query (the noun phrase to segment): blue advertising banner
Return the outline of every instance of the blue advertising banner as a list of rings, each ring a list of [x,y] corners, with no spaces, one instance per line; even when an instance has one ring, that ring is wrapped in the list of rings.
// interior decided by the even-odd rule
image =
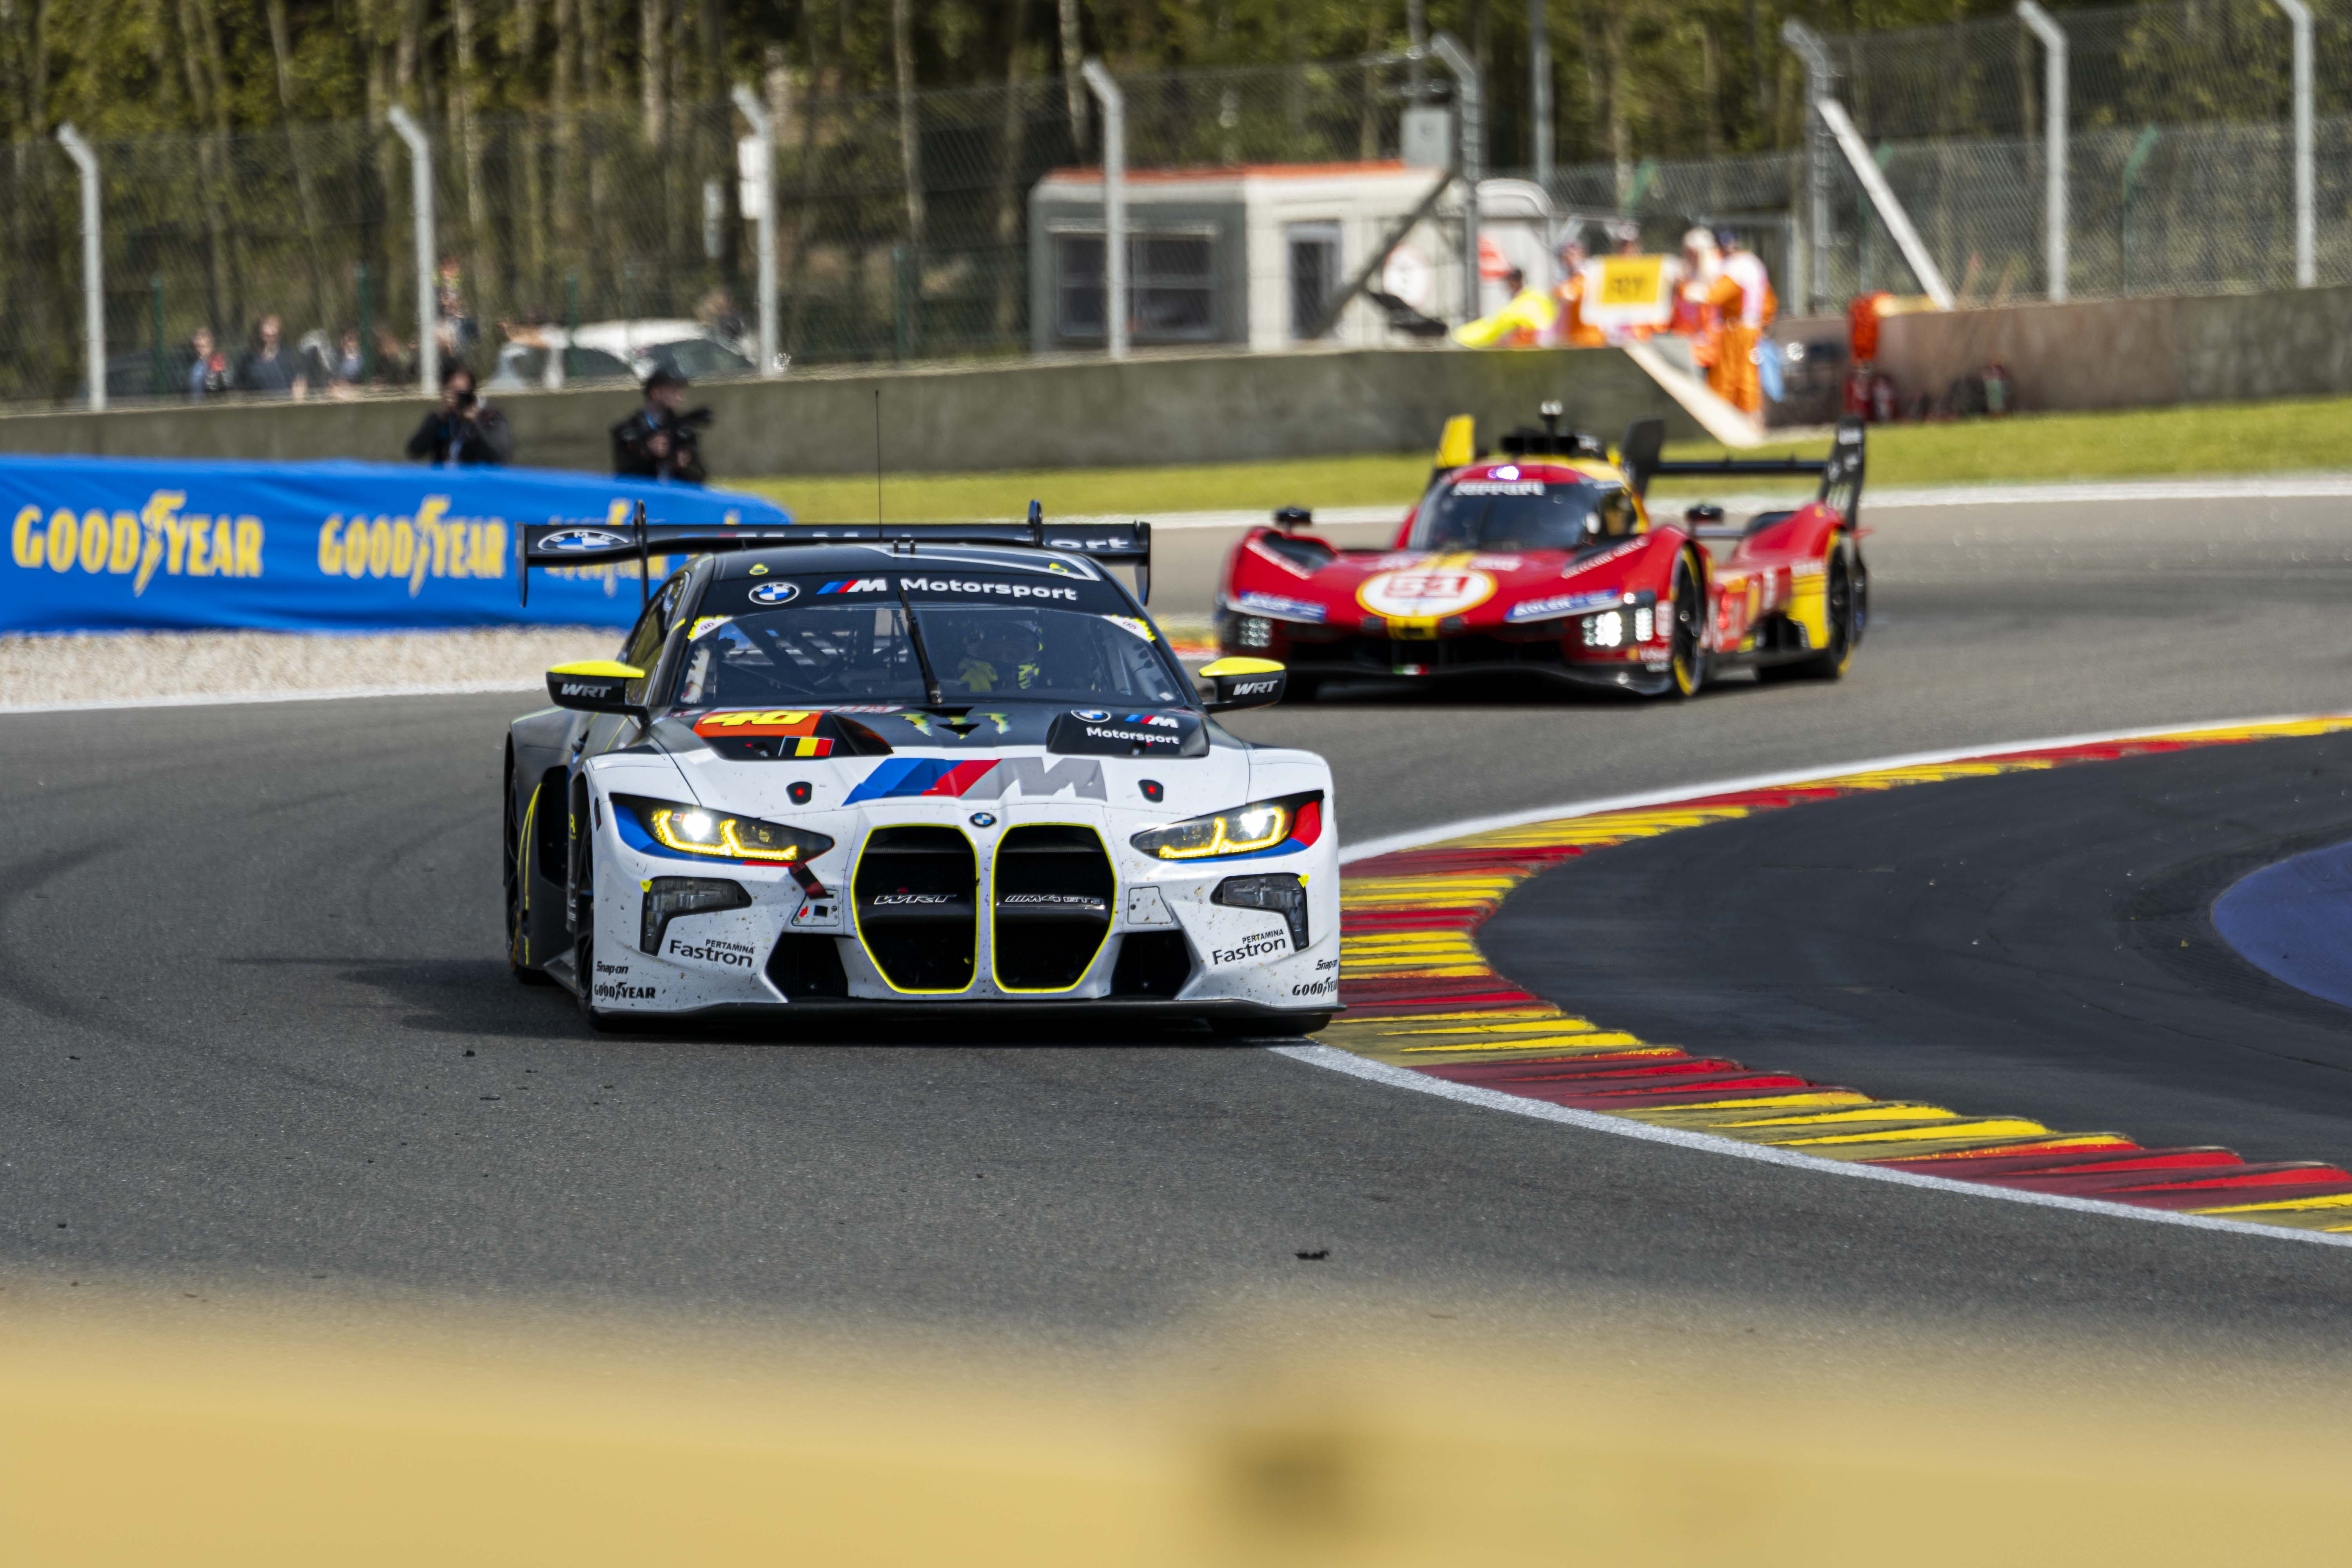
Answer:
[[[775,504],[744,494],[553,471],[481,468],[440,469],[352,462],[280,463],[0,457],[0,517],[8,526],[8,553],[0,568],[0,633],[215,628],[348,631],[530,623],[627,626],[639,610],[636,563],[533,569],[528,607],[520,603],[516,540],[521,523],[573,522],[625,530],[641,499],[653,523],[775,525],[792,521]],[[658,555],[651,566],[656,584],[668,568]]]

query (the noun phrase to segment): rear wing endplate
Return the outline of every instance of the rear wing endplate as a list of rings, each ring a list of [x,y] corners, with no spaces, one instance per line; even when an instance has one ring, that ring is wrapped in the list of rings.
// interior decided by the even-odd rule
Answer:
[[[529,572],[533,567],[595,565],[635,559],[640,564],[641,600],[649,595],[649,560],[653,554],[695,554],[850,542],[887,542],[915,551],[925,545],[1004,545],[1065,552],[1108,563],[1131,563],[1137,569],[1138,598],[1148,602],[1151,545],[1149,521],[1047,524],[1039,503],[1032,500],[1027,521],[928,524],[783,524],[778,525],[668,524],[648,521],[642,500],[626,526],[569,522],[522,525],[518,533],[521,603],[528,605]]]
[[[1743,476],[1816,473],[1822,476],[1818,500],[1840,512],[1845,528],[1855,526],[1864,472],[1864,425],[1859,418],[1848,417],[1838,422],[1830,452],[1823,458],[1727,458],[1710,461],[1664,461],[1660,458],[1664,437],[1664,420],[1649,418],[1635,421],[1628,427],[1619,459],[1632,490],[1643,495],[1651,479],[1661,476]]]

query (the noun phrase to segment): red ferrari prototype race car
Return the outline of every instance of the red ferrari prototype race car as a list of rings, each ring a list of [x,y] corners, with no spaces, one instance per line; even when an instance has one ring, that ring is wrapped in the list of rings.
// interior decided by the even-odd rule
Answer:
[[[1226,560],[1216,610],[1223,651],[1285,662],[1294,701],[1338,677],[1440,679],[1523,675],[1642,694],[1691,696],[1714,674],[1748,667],[1762,679],[1840,677],[1866,628],[1868,583],[1856,521],[1864,472],[1864,426],[1842,423],[1827,458],[1661,462],[1662,421],[1636,421],[1613,460],[1591,437],[1558,430],[1556,405],[1545,405],[1546,428],[1507,436],[1500,458],[1469,458],[1465,420],[1448,427],[1457,463],[1444,463],[1388,550],[1343,550],[1311,533],[1307,513],[1289,508],[1241,541]],[[1692,506],[1676,521],[1654,520],[1644,492],[1654,476],[1820,474],[1817,499],[1725,528],[1721,507]]]

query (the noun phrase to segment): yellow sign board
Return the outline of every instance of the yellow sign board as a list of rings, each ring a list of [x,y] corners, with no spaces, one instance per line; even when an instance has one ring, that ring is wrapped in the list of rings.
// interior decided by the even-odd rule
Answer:
[[[1601,257],[1585,264],[1586,283],[1583,319],[1589,323],[1601,328],[1659,327],[1670,321],[1672,278],[1663,255]]]

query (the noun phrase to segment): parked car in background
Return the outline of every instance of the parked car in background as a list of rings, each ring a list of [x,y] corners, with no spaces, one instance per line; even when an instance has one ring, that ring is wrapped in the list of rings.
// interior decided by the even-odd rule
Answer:
[[[658,368],[695,380],[744,374],[755,367],[740,344],[689,319],[652,319],[587,323],[571,330],[557,326],[508,327],[509,341],[499,346],[496,367],[484,383],[485,390],[551,389],[572,384],[643,380]]]

